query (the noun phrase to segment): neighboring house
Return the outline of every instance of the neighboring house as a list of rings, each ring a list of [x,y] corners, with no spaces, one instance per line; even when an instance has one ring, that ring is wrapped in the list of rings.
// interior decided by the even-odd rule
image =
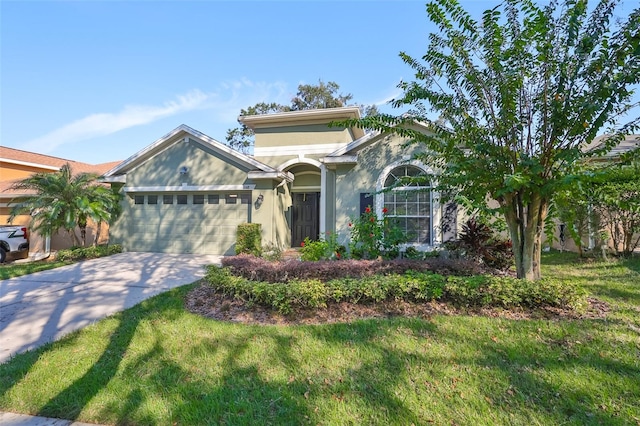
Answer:
[[[379,192],[405,176],[432,175],[432,169],[410,158],[419,146],[402,146],[407,140],[397,135],[366,133],[360,128],[328,127],[331,122],[361,117],[357,106],[240,117],[241,121],[255,132],[254,156],[247,156],[185,125],[181,125],[106,173],[103,178],[124,193],[122,215],[111,228],[111,240],[122,244],[125,250],[184,253],[233,254],[238,223],[261,223],[263,244],[282,248],[297,247],[307,237],[314,239],[329,232],[337,233],[340,244],[348,244],[349,222],[370,205],[381,218],[383,209],[397,220],[410,237],[409,244],[423,248],[431,247],[450,237],[443,234],[441,226],[443,209],[430,185],[401,187],[386,193]],[[417,125],[425,133],[428,128]]]
[[[598,164],[604,164],[618,161],[622,155],[640,148],[640,135],[636,134],[626,135],[624,139],[613,147],[603,155],[589,159],[590,162]],[[570,237],[569,232],[565,230],[566,224],[556,223],[555,237],[551,247],[571,251],[578,251],[578,249]],[[583,148],[584,151],[591,151],[602,148],[607,136],[603,135],[597,137]],[[597,241],[598,229],[591,229],[588,236],[588,241],[583,241],[585,248],[594,249]],[[607,243],[610,247],[614,246],[613,241],[611,240]]]
[[[11,203],[33,195],[33,193],[17,191],[10,189],[14,182],[25,178],[35,173],[50,173],[58,171],[64,164],[69,163],[74,174],[85,172],[101,175],[121,162],[116,162],[94,165],[74,161],[7,147],[0,147],[0,224],[7,224],[11,208]],[[70,247],[72,243],[66,233],[60,233],[52,236],[49,244],[52,251]],[[46,242],[39,235],[31,233],[30,238],[30,249],[32,254],[47,251]],[[13,223],[17,225],[28,225],[31,219],[30,215],[22,215],[15,218]],[[108,229],[103,229],[99,242],[108,241]],[[93,241],[94,229],[89,227],[87,234],[87,241]]]
[[[631,135],[626,135],[624,139],[605,154],[603,156],[592,159],[592,161],[600,162],[615,161],[622,155],[629,152],[640,148],[640,135],[633,134]],[[602,135],[597,137],[583,149],[586,151],[592,151],[601,148],[605,142],[606,136]]]

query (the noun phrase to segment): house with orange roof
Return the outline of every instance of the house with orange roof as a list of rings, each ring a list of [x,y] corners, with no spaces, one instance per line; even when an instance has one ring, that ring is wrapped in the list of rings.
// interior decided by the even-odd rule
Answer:
[[[11,203],[22,198],[32,196],[32,193],[13,190],[11,186],[17,181],[25,178],[35,173],[43,173],[56,172],[66,163],[70,164],[73,173],[94,173],[100,175],[113,168],[119,161],[94,165],[42,154],[6,147],[0,147],[0,224],[7,224],[11,208]],[[37,234],[31,234],[31,254],[46,253],[50,250],[57,250],[70,247],[72,243],[66,234],[61,233],[52,236],[49,242]],[[20,215],[12,222],[17,225],[28,225],[31,217],[27,215]],[[98,239],[99,244],[108,241],[108,229],[104,226]],[[96,228],[95,224],[90,224],[87,237],[89,241],[93,239]]]

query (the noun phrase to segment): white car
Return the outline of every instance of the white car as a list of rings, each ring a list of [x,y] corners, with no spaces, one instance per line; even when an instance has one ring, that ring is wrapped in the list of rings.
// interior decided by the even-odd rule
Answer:
[[[7,253],[22,255],[24,258],[24,254],[28,254],[29,246],[28,231],[26,227],[20,226],[0,226],[0,264],[5,261]]]

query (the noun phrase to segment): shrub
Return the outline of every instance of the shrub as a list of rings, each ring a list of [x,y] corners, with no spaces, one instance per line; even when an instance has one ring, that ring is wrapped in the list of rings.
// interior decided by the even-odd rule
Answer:
[[[436,249],[429,251],[421,251],[412,246],[408,246],[402,256],[408,259],[422,260],[429,258],[436,258],[440,256],[440,252]]]
[[[376,214],[369,205],[360,216],[349,223],[350,231],[350,248],[351,256],[356,259],[375,259],[383,255],[386,259],[398,258],[400,253],[399,245],[406,242],[406,234],[395,223],[392,218],[386,217],[387,209],[383,209],[383,218],[379,219]]]
[[[301,254],[301,260],[306,261],[318,261],[325,258],[325,252],[328,251],[328,245],[326,241],[320,240],[312,241],[307,237],[301,244],[300,252]]]
[[[277,261],[282,260],[282,249],[278,246],[274,244],[268,244],[264,246],[263,245],[261,257],[268,261]]]
[[[382,223],[378,219],[371,206],[368,206],[362,214],[358,218],[354,219],[349,223],[351,240],[350,247],[351,256],[357,259],[375,259],[381,254],[383,231]]]
[[[345,259],[346,248],[337,243],[337,234],[330,232],[326,232],[324,238],[319,240],[310,240],[308,237],[302,242],[300,250],[301,256],[301,260],[306,261],[333,260]]]
[[[237,254],[251,254],[255,256],[260,256],[262,251],[261,236],[261,225],[256,223],[247,223],[238,225],[237,229],[236,244],[235,249]]]
[[[507,270],[513,265],[513,257],[512,244],[510,240],[503,240],[495,236],[492,230],[488,225],[470,218],[462,227],[458,240],[446,244],[446,247],[451,251],[461,256],[500,270]]]
[[[424,301],[441,300],[468,307],[512,307],[516,306],[529,307],[551,306],[568,307],[579,310],[585,306],[585,294],[577,286],[564,284],[557,280],[547,279],[536,281],[525,281],[510,277],[498,277],[486,275],[472,276],[445,276],[428,272],[408,271],[402,274],[374,275],[361,278],[346,277],[324,281],[317,279],[295,279],[286,283],[280,282],[271,283],[260,281],[252,281],[246,278],[234,275],[229,267],[208,266],[206,280],[215,290],[225,295],[272,308],[284,314],[288,314],[297,309],[326,307],[330,303],[346,302],[355,303],[375,303],[389,300]]]
[[[397,259],[380,261],[376,260],[356,260],[348,259],[340,262],[322,261],[307,262],[292,259],[278,262],[272,262],[249,255],[239,255],[222,258],[222,265],[230,268],[233,274],[255,281],[278,282],[287,282],[292,280],[317,279],[324,281],[348,277],[358,278],[376,275],[403,274],[408,271],[426,272],[428,271],[446,276],[451,275],[460,275],[467,276],[491,273],[491,270],[469,260],[461,259],[430,258],[423,260]]]
[[[112,244],[108,245],[104,245],[84,247],[74,247],[67,249],[59,250],[56,254],[56,259],[62,261],[75,261],[103,257],[123,252],[122,251],[122,246],[118,244]]]

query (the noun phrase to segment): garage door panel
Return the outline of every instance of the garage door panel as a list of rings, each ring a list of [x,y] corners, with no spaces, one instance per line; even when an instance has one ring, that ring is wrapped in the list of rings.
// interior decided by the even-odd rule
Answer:
[[[234,254],[237,225],[248,222],[249,212],[249,205],[241,204],[239,198],[237,204],[225,204],[223,195],[220,196],[221,204],[192,205],[193,198],[190,193],[188,205],[135,205],[131,211],[128,241],[128,249],[136,251],[145,251],[177,253],[222,254]],[[157,199],[162,200],[161,193]]]
[[[189,234],[192,228],[192,225],[188,223],[178,222],[171,222],[169,223],[164,223],[158,227],[158,232],[163,235],[171,236],[172,235],[176,236]]]

